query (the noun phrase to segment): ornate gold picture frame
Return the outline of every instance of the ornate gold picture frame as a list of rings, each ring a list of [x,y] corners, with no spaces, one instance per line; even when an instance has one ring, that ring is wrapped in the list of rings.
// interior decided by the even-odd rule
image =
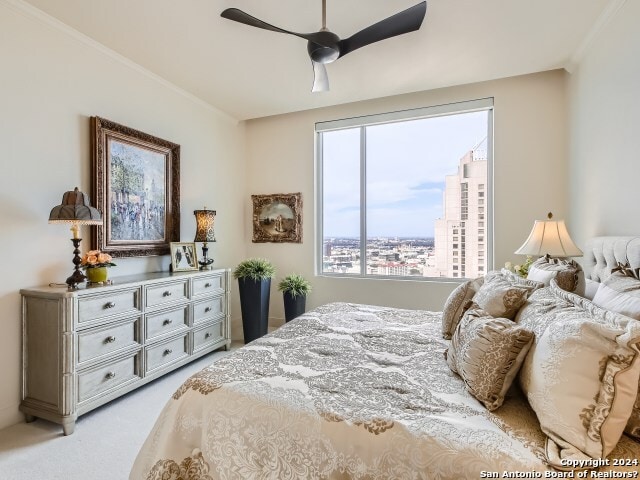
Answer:
[[[253,243],[276,242],[302,243],[302,193],[292,193],[290,194],[252,195],[253,209]]]
[[[117,257],[165,255],[170,253],[170,242],[180,240],[180,146],[176,144],[99,117],[91,117],[92,144],[93,196],[103,216],[104,224],[95,228],[93,236],[93,247]]]

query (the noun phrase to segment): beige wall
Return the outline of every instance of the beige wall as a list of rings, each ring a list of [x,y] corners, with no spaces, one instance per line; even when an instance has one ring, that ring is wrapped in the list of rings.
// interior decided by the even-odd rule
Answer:
[[[566,126],[565,71],[553,71],[537,74],[464,86],[448,88],[254,120],[247,122],[247,192],[253,194],[303,192],[303,244],[251,244],[251,200],[245,200],[245,239],[248,255],[265,257],[274,262],[278,273],[276,281],[288,273],[297,272],[309,278],[314,288],[309,300],[310,306],[338,300],[412,308],[440,309],[454,284],[447,283],[369,279],[342,279],[314,276],[314,122],[414,108],[494,96],[495,114],[494,118],[495,132],[494,154],[495,164],[495,265],[500,266],[506,261],[520,260],[513,253],[526,238],[535,219],[542,219],[550,209],[561,219],[567,212]],[[272,323],[277,324],[283,319],[282,295],[272,287],[271,308]]]
[[[61,201],[62,193],[77,186],[89,194],[91,182],[89,116],[97,115],[181,144],[181,221],[182,241],[192,241],[195,233],[194,209],[206,205],[219,211],[216,220],[218,242],[210,249],[218,267],[233,265],[244,257],[242,214],[244,195],[244,126],[135,67],[83,41],[55,23],[41,19],[0,0],[0,136],[2,174],[0,178],[0,246],[3,256],[0,283],[1,336],[0,341],[0,428],[22,420],[18,412],[20,363],[20,288],[62,281],[72,272],[72,249],[68,227],[46,223],[50,209]],[[168,256],[118,260],[112,275],[168,269]],[[83,229],[83,237],[89,239],[89,229]],[[90,246],[86,240],[83,251]]]
[[[640,235],[640,211],[637,207],[640,157],[640,32],[637,27],[637,21],[640,17],[640,2],[627,0],[596,37],[569,80],[570,104],[570,212],[575,240],[580,244],[590,237],[597,235]]]

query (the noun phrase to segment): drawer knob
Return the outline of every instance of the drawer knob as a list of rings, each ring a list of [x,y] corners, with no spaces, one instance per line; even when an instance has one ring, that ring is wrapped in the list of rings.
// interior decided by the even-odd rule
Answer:
[[[115,303],[113,302],[109,302],[105,304],[104,307],[106,309],[114,308],[115,307]]]
[[[207,339],[211,337],[211,333],[207,332],[207,334],[206,332],[204,338]]]
[[[168,297],[172,295],[172,292],[168,291],[164,291],[166,292],[163,292],[163,297]]]
[[[163,325],[169,325],[171,324],[173,320],[171,319],[166,319],[163,321]]]
[[[213,287],[212,286],[212,284],[208,282],[207,282],[204,287],[207,288]]]
[[[213,309],[210,307],[206,307],[205,309],[205,313],[207,313],[211,311]]]
[[[171,354],[172,353],[172,349],[165,349],[163,353],[163,355],[165,355],[166,356]]]
[[[116,341],[116,337],[114,336],[110,336],[105,339],[105,343],[112,343]]]
[[[116,375],[116,373],[112,371],[109,371],[105,376],[106,379],[113,379]]]

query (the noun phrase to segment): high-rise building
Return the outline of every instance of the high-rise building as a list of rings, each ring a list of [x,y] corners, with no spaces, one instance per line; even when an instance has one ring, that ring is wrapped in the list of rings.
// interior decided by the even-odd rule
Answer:
[[[474,278],[485,274],[487,254],[486,238],[487,226],[486,214],[487,170],[487,144],[485,139],[460,159],[457,174],[445,176],[445,187],[443,203],[443,217],[435,222],[435,245],[436,271],[439,276],[453,278]]]

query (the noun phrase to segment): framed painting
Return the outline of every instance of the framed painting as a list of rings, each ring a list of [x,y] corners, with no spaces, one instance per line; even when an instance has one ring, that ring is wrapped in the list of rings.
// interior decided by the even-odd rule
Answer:
[[[173,272],[197,270],[199,269],[197,255],[196,246],[194,242],[171,242],[170,245],[171,267]]]
[[[253,242],[257,243],[266,242],[281,242],[302,243],[302,197],[300,192],[291,194],[252,195],[253,209]]]
[[[103,216],[103,225],[95,228],[92,247],[117,257],[164,255],[170,253],[170,243],[180,239],[180,146],[173,143],[99,117],[91,117],[92,145],[93,195]]]

